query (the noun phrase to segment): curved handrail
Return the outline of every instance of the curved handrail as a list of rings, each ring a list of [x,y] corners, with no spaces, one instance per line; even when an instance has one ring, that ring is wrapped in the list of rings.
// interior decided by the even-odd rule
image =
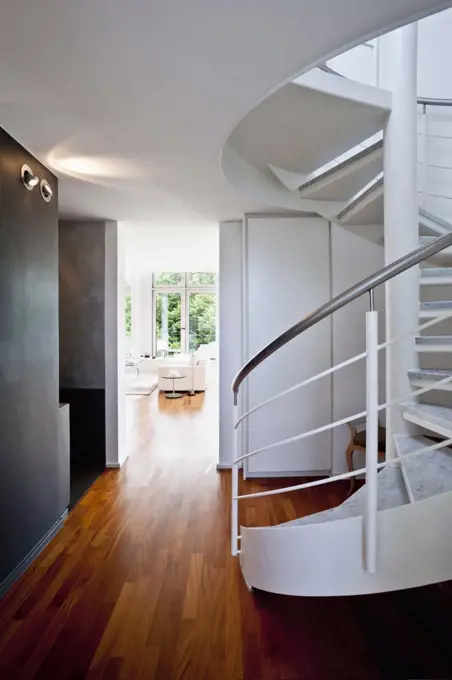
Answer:
[[[234,402],[236,406],[239,388],[244,380],[257,366],[279,349],[305,331],[364,294],[409,269],[442,250],[452,245],[452,232],[436,239],[431,243],[422,246],[414,250],[354,285],[315,310],[302,319],[263,348],[242,367],[233,381],[232,389],[234,396]]]

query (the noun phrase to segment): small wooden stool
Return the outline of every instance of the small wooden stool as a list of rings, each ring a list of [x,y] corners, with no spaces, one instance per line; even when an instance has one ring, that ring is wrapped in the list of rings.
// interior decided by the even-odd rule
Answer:
[[[366,453],[366,432],[365,428],[357,432],[358,425],[353,423],[348,423],[351,434],[351,439],[346,451],[346,458],[348,470],[350,472],[354,471],[353,462],[353,454],[356,449],[365,453]],[[382,463],[385,459],[386,441],[386,428],[380,425],[378,426],[378,461]],[[356,484],[356,477],[350,477],[350,485],[349,492],[351,494]]]

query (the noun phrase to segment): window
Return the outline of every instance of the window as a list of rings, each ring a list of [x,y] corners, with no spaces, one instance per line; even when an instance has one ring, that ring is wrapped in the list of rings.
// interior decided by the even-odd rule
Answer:
[[[125,298],[125,333],[127,338],[131,338],[132,318],[131,298],[130,291],[128,294],[126,291]]]
[[[185,286],[185,274],[180,272],[155,272],[154,275],[154,287],[163,286]]]
[[[204,286],[217,286],[217,273],[213,272],[190,272],[188,275],[188,285],[193,287]]]
[[[192,352],[196,351],[200,345],[209,345],[215,342],[216,338],[216,307],[217,297],[215,292],[189,292],[188,296],[189,300],[188,310],[189,326],[189,351]]]
[[[153,278],[154,289],[153,302],[154,336],[154,356],[165,356],[169,354],[194,352],[202,345],[210,345],[211,356],[216,356],[217,298],[216,290],[218,277],[216,272],[155,272]]]
[[[176,353],[181,352],[181,347],[183,338],[182,333],[182,296],[181,292],[159,292],[155,293],[154,297],[155,311],[155,324],[156,344],[157,354],[166,353]]]

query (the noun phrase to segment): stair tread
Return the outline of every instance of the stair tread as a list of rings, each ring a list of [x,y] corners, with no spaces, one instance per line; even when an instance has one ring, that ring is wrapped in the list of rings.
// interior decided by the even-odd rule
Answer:
[[[423,453],[401,462],[413,497],[415,501],[423,500],[452,490],[452,449],[447,447]],[[421,436],[396,435],[394,439],[397,453],[399,455],[407,454],[435,443],[431,440]]]
[[[436,345],[441,345],[448,344],[452,343],[452,335],[441,335],[437,336],[416,336],[415,340],[416,344],[420,344],[429,345],[427,344]]]
[[[435,277],[452,276],[452,267],[432,267],[430,268],[425,268],[421,269],[421,277],[424,278]]]
[[[320,512],[277,525],[277,527],[286,527],[321,523],[354,517],[363,515],[365,511],[366,497],[366,488],[363,486],[339,506]],[[403,477],[399,467],[393,465],[383,468],[378,475],[378,510],[385,510],[409,503],[409,499]]]
[[[440,301],[424,302],[420,302],[419,305],[420,310],[427,310],[432,309],[434,310],[439,309],[452,310],[452,300],[448,301]]]
[[[419,208],[419,220],[421,224],[426,220],[432,221],[437,225],[442,228],[441,231],[443,233],[447,233],[452,231],[452,224],[444,219],[435,214],[428,211],[424,208]]]
[[[408,374],[411,379],[436,380],[440,380],[444,378],[452,375],[452,370],[446,369],[414,369],[408,371]]]
[[[403,406],[403,411],[409,413],[420,416],[421,417],[432,424],[445,425],[452,428],[452,408],[438,405],[434,405],[422,403],[410,403]]]

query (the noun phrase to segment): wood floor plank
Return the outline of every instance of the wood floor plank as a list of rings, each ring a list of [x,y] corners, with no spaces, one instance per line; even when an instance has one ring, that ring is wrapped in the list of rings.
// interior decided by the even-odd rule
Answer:
[[[203,565],[203,554],[195,553],[191,555],[186,588],[182,617],[184,620],[189,619],[196,619],[198,605],[198,601],[200,593],[202,569]]]
[[[237,559],[230,556],[230,473],[215,471],[218,442],[218,407],[213,384],[207,393],[170,401],[160,394],[127,397],[129,460],[123,469],[106,471],[72,511],[63,529],[0,603],[0,679],[11,680],[283,680],[398,680],[404,678],[452,677],[452,659],[448,637],[452,624],[452,584],[447,584],[392,594],[350,598],[290,598],[247,590]],[[239,510],[240,521],[251,526],[275,524],[337,505],[347,496],[348,483],[335,483],[328,487],[241,502]],[[293,485],[294,479],[239,480],[241,493]],[[399,634],[406,631],[413,644],[401,646]]]

